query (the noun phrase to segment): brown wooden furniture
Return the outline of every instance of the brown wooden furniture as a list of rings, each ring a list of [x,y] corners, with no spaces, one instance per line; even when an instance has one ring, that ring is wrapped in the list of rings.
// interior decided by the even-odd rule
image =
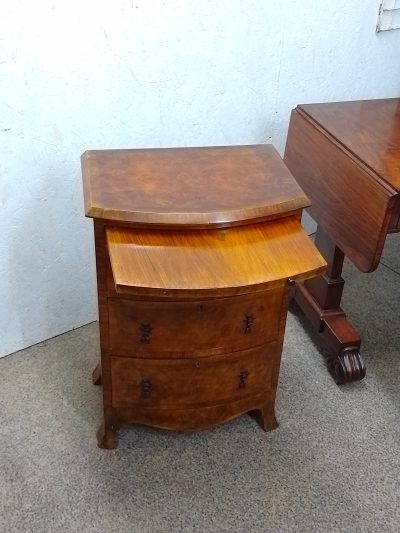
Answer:
[[[326,264],[300,226],[301,209],[309,202],[271,146],[225,147],[139,150],[88,151],[82,157],[86,215],[94,217],[101,351],[101,364],[94,370],[93,381],[103,385],[104,420],[98,432],[98,445],[107,448],[115,448],[117,427],[125,423],[140,423],[167,429],[186,430],[212,426],[247,412],[253,414],[265,430],[276,427],[274,407],[290,285],[322,272]]]
[[[319,332],[331,352],[330,369],[338,384],[361,379],[365,376],[365,368],[360,352],[360,337],[349,323],[340,305],[344,282],[341,276],[343,261],[346,255],[361,272],[371,272],[378,266],[387,233],[400,231],[400,99],[379,100],[301,105],[292,111],[284,161],[311,199],[312,204],[308,211],[319,224],[315,243],[329,264],[325,275],[306,282],[297,289],[297,301]]]

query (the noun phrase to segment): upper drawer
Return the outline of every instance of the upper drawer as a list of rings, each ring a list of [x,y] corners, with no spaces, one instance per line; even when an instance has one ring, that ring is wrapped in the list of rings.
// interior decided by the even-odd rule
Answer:
[[[188,357],[188,354],[206,355],[231,352],[262,344],[279,337],[279,327],[285,287],[255,294],[221,299],[183,302],[151,301],[139,301],[109,298],[109,328],[110,350],[112,354],[136,357],[163,357]]]

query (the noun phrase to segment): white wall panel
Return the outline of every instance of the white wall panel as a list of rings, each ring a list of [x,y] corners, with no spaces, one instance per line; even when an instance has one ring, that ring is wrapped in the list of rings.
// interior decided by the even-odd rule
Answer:
[[[273,142],[283,151],[290,111],[297,103],[396,96],[400,87],[399,32],[375,33],[379,3],[375,0],[296,0],[271,1],[261,0],[115,0],[111,2],[64,0],[3,0],[0,21],[0,355],[6,354],[96,319],[95,280],[91,222],[83,218],[79,155],[85,150],[94,148],[184,146]]]

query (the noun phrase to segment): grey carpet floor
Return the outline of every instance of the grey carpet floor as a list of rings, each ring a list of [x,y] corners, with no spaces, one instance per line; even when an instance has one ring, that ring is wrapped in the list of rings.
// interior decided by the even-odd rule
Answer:
[[[120,431],[120,447],[114,452],[96,448],[95,433],[101,414],[100,388],[91,385],[89,377],[99,353],[97,324],[88,325],[0,360],[0,532],[133,532],[400,532],[400,426],[399,422],[400,376],[400,238],[389,237],[381,266],[374,274],[362,275],[347,264],[344,306],[354,325],[363,335],[363,348],[368,374],[363,382],[338,388],[327,373],[316,339],[298,310],[294,306],[288,319],[277,401],[278,430],[264,434],[251,418],[246,416],[212,430],[188,434],[167,433],[142,427],[131,427]]]

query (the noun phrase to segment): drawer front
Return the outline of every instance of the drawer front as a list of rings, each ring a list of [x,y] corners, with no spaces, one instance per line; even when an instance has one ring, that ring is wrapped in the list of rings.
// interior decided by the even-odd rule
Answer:
[[[278,343],[274,342],[267,345],[231,354],[193,359],[158,359],[152,360],[117,357],[111,357],[112,403],[114,407],[141,405],[148,408],[192,407],[207,404],[224,403],[259,394],[271,389],[275,365],[279,364]]]
[[[203,356],[240,350],[263,344],[278,338],[278,333],[283,292],[283,288],[253,294],[223,299],[183,302],[140,301],[109,298],[109,333],[111,354],[139,357],[187,357],[187,353]]]

